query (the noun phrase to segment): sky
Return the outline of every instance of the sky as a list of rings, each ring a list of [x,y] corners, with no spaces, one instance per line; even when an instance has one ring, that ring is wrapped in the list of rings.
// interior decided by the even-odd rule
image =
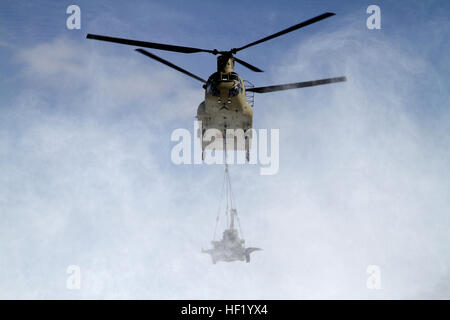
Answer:
[[[448,36],[450,4],[446,1],[290,1],[135,1],[131,2],[91,1],[1,1],[0,12],[0,298],[37,299],[450,299],[450,174],[449,47]],[[252,263],[237,262],[212,264],[209,256],[199,252],[212,241],[224,168],[220,165],[175,165],[169,156],[175,144],[170,138],[174,129],[185,128],[193,132],[193,120],[204,93],[200,83],[137,53],[130,47],[84,39],[90,33],[220,50],[238,47],[330,10],[336,16],[240,52],[237,56],[266,71],[258,74],[237,65],[236,72],[258,86],[312,80],[345,75],[348,80],[343,83],[255,96],[254,128],[280,129],[280,168],[276,175],[261,176],[259,165],[233,165],[230,169],[238,213],[247,245],[264,248],[252,254]],[[148,50],[206,79],[216,69],[215,57],[207,54],[183,54]],[[66,8],[73,3],[81,8],[81,30],[66,29]],[[373,3],[381,8],[381,30],[368,30],[366,8]],[[69,265],[80,267],[81,288],[67,289]],[[378,267],[381,289],[368,289],[368,266]]]

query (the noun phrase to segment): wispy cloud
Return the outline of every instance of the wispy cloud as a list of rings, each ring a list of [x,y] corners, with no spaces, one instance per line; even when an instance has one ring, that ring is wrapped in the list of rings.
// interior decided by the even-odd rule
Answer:
[[[203,93],[180,75],[130,52],[129,56],[106,55],[62,37],[18,53],[25,88],[9,108],[5,108],[0,118],[0,208],[2,222],[0,226],[0,297],[44,298],[380,298],[449,297],[448,287],[438,285],[448,279],[450,222],[446,211],[449,206],[448,142],[448,110],[440,109],[422,118],[412,111],[419,78],[440,79],[444,76],[425,59],[393,39],[381,37],[373,42],[357,27],[352,26],[307,42],[288,52],[282,61],[293,61],[273,71],[272,83],[307,80],[320,77],[346,75],[350,81],[346,83],[256,97],[255,126],[280,128],[281,146],[280,174],[273,176],[259,176],[257,167],[231,167],[237,201],[247,243],[265,248],[248,265],[241,263],[212,265],[208,257],[200,254],[200,247],[209,244],[218,205],[221,167],[176,167],[170,164],[170,132],[178,126],[190,126]],[[79,264],[82,271],[82,290],[67,291],[65,269],[70,264]],[[380,265],[383,290],[373,291],[366,289],[366,267],[370,264]],[[432,101],[445,104],[447,97],[441,96]]]

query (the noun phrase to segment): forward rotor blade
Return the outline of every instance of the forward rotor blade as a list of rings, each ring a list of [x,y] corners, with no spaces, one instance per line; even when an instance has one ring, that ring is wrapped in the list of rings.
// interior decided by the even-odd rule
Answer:
[[[236,52],[269,40],[280,36],[298,29],[309,25],[314,23],[332,16],[336,14],[335,13],[327,12],[323,14],[305,21],[295,25],[276,33],[256,41],[246,45],[239,48],[232,49],[231,51],[235,54]]]
[[[257,72],[262,72],[264,71],[260,69],[242,60],[235,57],[233,57],[235,61],[246,67],[251,70]]]
[[[265,93],[284,90],[285,90],[308,87],[321,85],[338,82],[342,82],[347,80],[346,77],[338,77],[334,78],[330,78],[311,81],[302,82],[280,85],[269,86],[263,87],[258,87],[246,89],[246,91],[254,92],[259,93]]]
[[[91,39],[110,42],[141,47],[156,49],[161,50],[177,52],[184,53],[196,53],[201,52],[214,53],[214,51],[205,49],[196,48],[180,46],[166,44],[147,42],[143,41],[112,37],[92,34],[87,34],[86,38]]]
[[[195,75],[184,69],[175,65],[170,62],[155,55],[143,49],[136,49],[136,51],[144,55],[160,62],[172,68],[189,76],[195,79],[204,83],[207,81]]]

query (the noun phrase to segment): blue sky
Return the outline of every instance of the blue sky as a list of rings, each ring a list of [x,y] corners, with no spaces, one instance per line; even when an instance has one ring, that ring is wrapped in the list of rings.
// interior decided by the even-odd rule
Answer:
[[[66,1],[2,1],[0,8],[0,170],[0,257],[0,297],[30,298],[449,298],[449,172],[450,146],[448,13],[450,8],[448,1],[349,1],[344,4],[336,1],[138,1],[132,2],[78,1],[82,15],[81,30],[66,30]],[[209,257],[198,252],[211,241],[223,168],[219,166],[175,166],[170,160],[170,135],[175,128],[190,128],[203,93],[197,82],[134,52],[132,47],[85,40],[86,32],[205,48],[225,49],[240,46],[327,11],[336,12],[336,16],[247,50],[237,56],[267,71],[258,75],[238,66],[235,71],[258,86],[347,75],[347,83],[256,96],[254,127],[280,129],[280,172],[273,176],[259,176],[259,166],[232,166],[237,205],[247,243],[265,250],[254,254],[252,264],[211,264]],[[205,78],[215,70],[215,56],[204,54],[188,55],[151,51]],[[66,267],[72,264],[81,266],[82,290],[66,290]],[[380,266],[383,290],[366,289],[366,267],[373,264]],[[381,30],[366,29],[366,7],[372,3],[381,6]]]

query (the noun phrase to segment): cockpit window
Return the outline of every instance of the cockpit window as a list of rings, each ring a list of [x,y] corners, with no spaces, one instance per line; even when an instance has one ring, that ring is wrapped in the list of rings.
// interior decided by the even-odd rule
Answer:
[[[208,81],[212,80],[221,81],[228,81],[232,80],[236,81],[240,81],[238,74],[234,72],[228,73],[222,73],[216,72],[210,76]]]
[[[233,88],[229,90],[229,97],[233,97],[243,92],[243,86],[242,82],[237,73],[233,72],[227,74],[223,74],[216,72],[210,76],[206,84],[206,90],[207,94],[214,96],[220,96],[220,91],[221,90],[217,89],[217,84],[222,81],[234,81],[238,82]]]
[[[233,72],[234,73],[230,73],[229,76],[229,78],[230,80],[239,81],[239,78],[237,74]]]
[[[207,83],[206,92],[214,96],[220,96],[220,92],[215,85],[213,81],[211,81]]]
[[[211,95],[216,96],[220,96],[220,91],[216,88],[217,81],[215,80],[214,73],[208,80],[206,84],[206,92]]]
[[[240,80],[239,83],[235,86],[229,90],[229,97],[233,97],[238,95],[243,92],[242,86]]]

